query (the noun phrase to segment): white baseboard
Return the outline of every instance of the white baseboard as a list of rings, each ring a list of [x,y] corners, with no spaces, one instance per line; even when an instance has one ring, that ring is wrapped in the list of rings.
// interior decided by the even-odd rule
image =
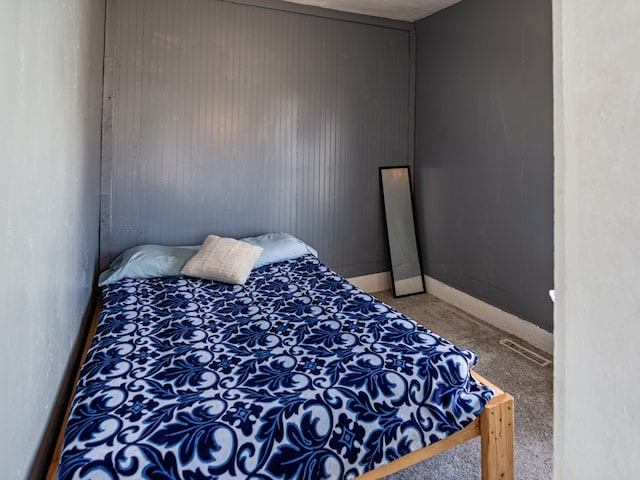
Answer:
[[[392,289],[391,272],[381,272],[379,273],[371,274],[357,277],[349,278],[347,280],[362,290],[369,293]]]
[[[425,275],[427,291],[431,294],[469,313],[482,320],[523,340],[546,353],[553,354],[553,334],[527,321],[456,289]]]
[[[425,281],[427,292],[461,309],[490,324],[527,342],[533,346],[549,354],[553,354],[553,334],[527,321],[445,284],[431,277],[425,276]],[[363,290],[371,293],[392,288],[390,271],[378,273],[347,279],[352,283]]]

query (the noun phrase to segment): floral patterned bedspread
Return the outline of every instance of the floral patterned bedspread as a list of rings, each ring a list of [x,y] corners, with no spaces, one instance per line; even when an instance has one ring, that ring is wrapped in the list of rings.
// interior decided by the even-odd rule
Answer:
[[[83,366],[67,425],[59,479],[94,478],[209,479],[213,478],[298,479],[352,478],[458,431],[478,416],[493,393],[470,377],[470,369],[477,359],[473,352],[460,349],[344,280],[314,257],[308,256],[255,269],[244,287],[182,277],[121,281],[103,288],[103,308],[94,340]]]

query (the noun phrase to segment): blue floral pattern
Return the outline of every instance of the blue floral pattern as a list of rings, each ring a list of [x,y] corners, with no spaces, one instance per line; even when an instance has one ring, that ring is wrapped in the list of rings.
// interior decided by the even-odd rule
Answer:
[[[462,350],[344,280],[311,255],[255,269],[244,287],[182,277],[121,281],[105,287],[97,331],[82,369],[67,425],[59,479],[120,478],[206,479],[217,478],[287,479],[350,479],[462,429],[477,417],[494,392],[474,381],[469,372],[477,359],[472,351]]]

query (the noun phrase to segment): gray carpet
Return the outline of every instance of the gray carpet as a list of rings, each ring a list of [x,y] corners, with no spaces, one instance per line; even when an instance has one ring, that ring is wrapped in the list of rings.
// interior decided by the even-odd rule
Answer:
[[[480,359],[474,370],[513,396],[515,400],[515,460],[516,480],[552,479],[553,432],[553,365],[541,367],[498,343],[500,339],[513,337],[428,294],[417,295],[395,299],[390,291],[375,293],[376,297],[419,322],[460,347],[474,350]],[[480,459],[480,442],[478,438],[389,477],[388,480],[468,480],[481,478]],[[552,358],[528,345],[523,344],[548,360]]]

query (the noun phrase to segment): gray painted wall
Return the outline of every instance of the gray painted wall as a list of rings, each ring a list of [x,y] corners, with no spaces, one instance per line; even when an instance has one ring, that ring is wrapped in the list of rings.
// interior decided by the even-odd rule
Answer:
[[[550,332],[553,328],[552,304],[547,293],[553,286],[553,162],[551,1],[547,0],[476,0],[457,4],[417,23],[416,130],[416,205],[426,272],[434,278],[532,322]]]
[[[105,133],[105,149],[103,162],[101,256],[103,265],[120,251],[140,243],[197,244],[209,233],[238,237],[279,230],[292,233],[318,249],[321,258],[343,275],[352,276],[388,270],[378,176],[378,166],[411,164],[413,135],[410,60],[410,25],[390,21],[390,27],[360,23],[364,19],[351,14],[346,20],[212,0],[116,0],[108,2],[107,55],[112,68],[105,73],[105,109],[113,118]]]
[[[98,257],[99,169],[104,1],[71,0],[63,2],[44,0],[3,0],[0,7],[0,105],[0,255],[3,272],[0,278],[0,383],[0,479],[26,479],[48,422],[74,343],[90,301]]]

